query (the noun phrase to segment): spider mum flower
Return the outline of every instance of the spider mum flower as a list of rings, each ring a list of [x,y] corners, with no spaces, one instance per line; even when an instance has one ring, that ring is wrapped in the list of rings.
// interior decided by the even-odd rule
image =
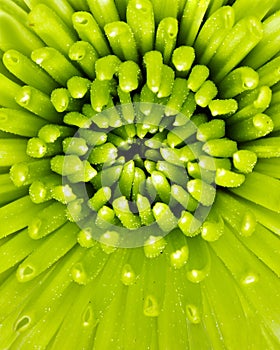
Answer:
[[[0,338],[0,349],[225,349],[278,349],[280,342],[280,180],[280,24],[280,1],[240,0],[233,1],[209,0],[58,0],[0,0]]]

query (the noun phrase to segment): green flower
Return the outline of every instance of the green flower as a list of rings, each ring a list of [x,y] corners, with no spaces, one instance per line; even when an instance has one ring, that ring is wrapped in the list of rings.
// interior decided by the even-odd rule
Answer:
[[[279,54],[280,26],[280,1],[240,0],[233,1],[209,0],[58,0],[0,0],[0,335],[0,349],[168,349],[278,349],[280,342],[280,239],[280,58]]]

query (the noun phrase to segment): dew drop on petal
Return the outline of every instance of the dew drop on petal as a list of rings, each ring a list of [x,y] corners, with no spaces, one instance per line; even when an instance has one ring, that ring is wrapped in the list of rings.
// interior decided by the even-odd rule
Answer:
[[[194,324],[199,324],[201,321],[201,317],[200,312],[197,306],[196,306],[192,304],[187,304],[186,307],[186,311],[187,317],[190,322]]]

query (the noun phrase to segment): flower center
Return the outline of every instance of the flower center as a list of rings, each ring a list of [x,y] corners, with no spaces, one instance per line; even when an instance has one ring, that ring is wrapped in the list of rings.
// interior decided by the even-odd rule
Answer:
[[[104,18],[98,24],[90,12],[76,11],[72,17],[73,33],[68,31],[64,24],[55,17],[53,21],[52,34],[56,27],[63,31],[65,40],[55,40],[56,36],[44,35],[51,29],[45,25],[45,18],[53,17],[50,9],[42,4],[35,7],[29,15],[29,24],[50,46],[37,48],[31,52],[31,60],[15,50],[8,50],[3,57],[4,65],[23,81],[27,79],[30,84],[19,89],[15,99],[17,104],[51,123],[38,121],[31,123],[31,115],[20,110],[0,116],[4,121],[19,117],[34,129],[19,129],[20,136],[35,136],[27,142],[27,156],[42,159],[39,172],[34,170],[39,163],[12,166],[11,177],[16,185],[30,184],[30,198],[37,204],[53,199],[66,205],[68,219],[77,223],[82,229],[86,241],[90,231],[96,240],[110,242],[125,247],[142,245],[153,236],[161,238],[174,230],[179,230],[186,236],[202,235],[205,240],[216,240],[222,232],[223,222],[213,209],[208,216],[215,199],[217,186],[229,188],[239,187],[256,164],[257,158],[246,143],[269,134],[273,128],[273,120],[263,113],[271,101],[271,88],[259,83],[262,74],[247,66],[238,66],[242,59],[261,39],[262,29],[258,20],[250,17],[242,19],[234,27],[234,14],[230,7],[222,7],[210,16],[199,31],[187,24],[183,15],[180,26],[176,17],[154,18],[152,3],[144,1],[130,1],[126,10],[126,22],[119,20],[119,15],[107,19],[104,7]],[[232,28],[235,35],[248,42],[238,56],[234,54],[238,47],[226,30]],[[34,73],[38,80],[25,76],[25,71]],[[37,175],[30,179],[30,169]],[[39,80],[45,85],[37,89]],[[50,164],[52,173],[47,172]],[[27,68],[19,70],[19,65]]]

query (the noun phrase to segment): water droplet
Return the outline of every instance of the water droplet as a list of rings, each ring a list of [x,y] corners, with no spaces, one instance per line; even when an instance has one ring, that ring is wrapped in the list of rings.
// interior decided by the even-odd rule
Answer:
[[[16,322],[15,327],[15,331],[18,332],[22,332],[29,328],[31,322],[31,318],[29,316],[25,315],[23,316]]]
[[[189,255],[189,250],[187,245],[184,245],[182,248],[170,254],[170,260],[171,266],[172,266],[177,269],[183,267],[186,263],[188,259]]]
[[[257,274],[253,272],[248,272],[250,273],[246,273],[241,279],[242,284],[246,285],[250,285],[254,283],[258,282],[259,278],[258,274]]]
[[[31,223],[28,228],[28,232],[30,237],[33,239],[37,239],[39,235],[40,229],[42,224],[42,220],[38,218],[35,218]]]
[[[157,300],[153,295],[149,295],[145,297],[143,311],[145,316],[152,317],[157,317],[159,314],[159,308]]]
[[[135,273],[132,268],[129,264],[126,264],[123,268],[122,270],[121,279],[124,285],[128,286],[133,284],[135,281],[135,277],[136,279]]]
[[[32,266],[28,265],[24,266],[24,261],[23,264],[18,267],[16,274],[19,281],[22,282],[28,281],[33,279],[33,277],[35,274],[35,268]]]
[[[199,310],[195,305],[191,304],[187,304],[186,307],[186,311],[187,317],[190,322],[194,324],[199,324],[201,322],[201,318]]]
[[[245,237],[251,236],[254,233],[256,226],[257,223],[255,215],[251,212],[249,212],[249,211],[245,213],[242,219],[240,230],[240,234]]]
[[[82,263],[80,262],[78,262],[72,267],[71,272],[72,277],[75,282],[81,285],[83,285],[87,284],[88,279]]]
[[[188,240],[189,249],[190,253],[189,259],[186,266],[187,269],[186,274],[187,279],[193,283],[198,283],[205,279],[208,275],[210,271],[211,263],[210,257],[209,248],[208,244],[200,237],[196,237]]]
[[[94,313],[93,309],[91,304],[89,303],[86,308],[82,316],[82,325],[83,327],[87,327],[91,326],[93,328],[97,325],[98,321],[95,316]]]
[[[207,277],[208,273],[208,269],[196,270],[198,269],[195,269],[187,271],[187,276],[188,280],[194,283],[198,283],[205,279]]]

